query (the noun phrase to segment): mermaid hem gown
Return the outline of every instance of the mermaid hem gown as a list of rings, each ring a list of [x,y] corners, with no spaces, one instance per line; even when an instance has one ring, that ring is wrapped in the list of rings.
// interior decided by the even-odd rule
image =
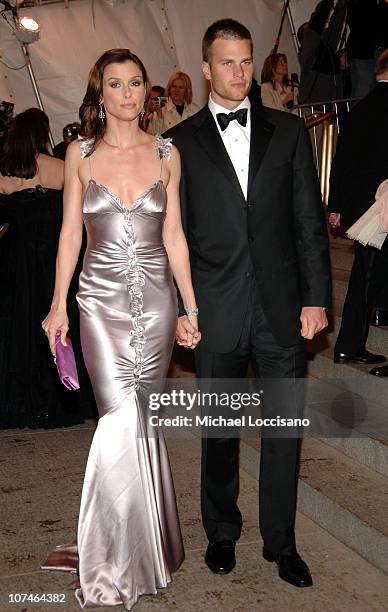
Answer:
[[[147,425],[147,397],[166,375],[173,346],[177,312],[176,293],[161,236],[168,195],[160,178],[128,207],[108,188],[91,179],[84,196],[83,214],[88,236],[88,243],[77,296],[80,312],[81,342],[85,362],[92,384],[99,412],[99,420],[89,453],[83,487],[78,527],[79,574],[81,588],[75,592],[81,607],[124,605],[129,611],[142,594],[153,594],[170,582],[172,573],[185,559],[168,456],[162,432]],[[156,143],[161,162],[171,154],[171,141],[157,136]],[[94,143],[84,139],[80,144],[82,157],[89,153]]]

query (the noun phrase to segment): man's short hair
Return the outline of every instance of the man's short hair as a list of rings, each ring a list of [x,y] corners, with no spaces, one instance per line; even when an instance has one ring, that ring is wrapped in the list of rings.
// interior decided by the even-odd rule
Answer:
[[[211,46],[216,39],[237,40],[248,40],[251,44],[251,50],[253,50],[253,44],[251,35],[248,29],[243,25],[235,20],[230,18],[222,19],[215,22],[209,26],[204,35],[202,43],[202,53],[203,61],[208,62],[211,55]]]
[[[388,72],[388,49],[386,49],[386,50],[382,52],[378,58],[376,63],[375,70],[376,76],[379,76],[384,73]]]
[[[159,85],[152,85],[151,90],[157,91],[158,92],[160,97],[163,97],[165,94],[165,88]]]

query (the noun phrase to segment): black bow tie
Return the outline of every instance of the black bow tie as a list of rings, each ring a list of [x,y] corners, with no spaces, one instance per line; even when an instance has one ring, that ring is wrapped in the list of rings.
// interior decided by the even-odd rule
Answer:
[[[216,114],[217,120],[223,132],[229,125],[230,121],[237,120],[239,124],[245,127],[247,123],[247,108],[237,110],[236,112],[231,112],[228,114],[224,113],[220,113]]]

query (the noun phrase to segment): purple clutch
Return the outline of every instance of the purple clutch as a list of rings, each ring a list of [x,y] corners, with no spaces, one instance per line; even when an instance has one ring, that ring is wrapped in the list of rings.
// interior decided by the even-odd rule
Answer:
[[[57,330],[55,338],[55,350],[56,354],[54,360],[55,361],[60,379],[67,389],[72,390],[76,390],[80,388],[73,349],[71,341],[67,336],[66,340],[67,346],[63,346],[60,340],[61,334],[60,330]]]

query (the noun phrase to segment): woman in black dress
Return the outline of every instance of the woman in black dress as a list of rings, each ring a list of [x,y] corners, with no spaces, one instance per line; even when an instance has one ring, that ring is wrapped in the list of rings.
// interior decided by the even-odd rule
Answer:
[[[91,396],[87,390],[87,382],[83,379],[82,389],[75,393],[67,392],[59,380],[54,363],[41,327],[41,320],[50,307],[55,275],[55,261],[62,214],[62,193],[64,178],[64,163],[48,154],[49,121],[46,115],[38,109],[29,109],[16,117],[11,125],[0,156],[0,225],[9,224],[0,241],[0,283],[2,296],[0,302],[0,428],[47,428],[71,425],[82,422],[93,413]],[[72,330],[77,354],[77,311],[74,298],[74,312]],[[79,372],[82,378],[82,362],[78,362]]]

